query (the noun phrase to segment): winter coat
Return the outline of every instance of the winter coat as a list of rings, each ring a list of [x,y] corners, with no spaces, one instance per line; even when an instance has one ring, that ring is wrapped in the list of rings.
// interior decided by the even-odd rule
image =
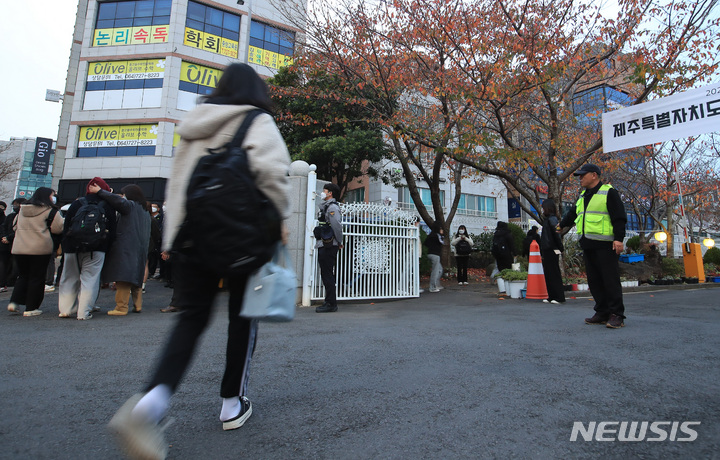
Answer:
[[[456,237],[452,239],[450,244],[454,249],[458,243],[464,238],[470,245],[472,247],[474,244],[473,240],[467,235],[462,235],[456,234]],[[462,255],[458,255],[456,252],[456,257],[469,257],[469,254]]]
[[[14,212],[8,215],[7,215],[4,221],[0,227],[0,240],[4,237],[8,240],[8,244],[0,243],[0,252],[5,252],[10,253],[15,235],[13,228],[14,223],[17,213]]]
[[[138,203],[101,189],[97,194],[119,213],[117,223],[115,240],[106,254],[102,275],[102,282],[127,282],[140,287],[143,282],[150,235],[151,218],[149,213]]]
[[[166,190],[166,207],[164,221],[162,250],[169,251],[180,227],[185,218],[186,194],[189,179],[199,159],[208,153],[208,149],[221,147],[233,139],[247,112],[256,108],[249,105],[229,105],[201,104],[186,115],[176,131],[182,138],[175,151],[173,166]],[[260,114],[252,123],[243,142],[243,146],[247,151],[249,167],[257,186],[274,205],[283,218],[289,218],[290,188],[288,177],[290,158],[287,148],[272,117],[266,114]]]
[[[108,235],[102,246],[96,251],[103,252],[107,252],[115,238],[116,232],[116,211],[110,205],[95,194],[89,193],[85,197],[89,203],[99,203],[105,214],[107,225]],[[72,221],[78,211],[82,206],[81,200],[77,198],[70,206],[65,216],[65,224],[63,234],[62,247],[63,253],[77,253],[79,250],[79,243],[66,236],[72,225]]]
[[[495,258],[504,257],[502,258],[512,257],[514,250],[513,235],[507,225],[503,226],[502,227],[499,222],[493,237],[493,245],[492,252]]]
[[[557,216],[550,216],[545,219],[542,228],[542,233],[540,239],[540,250],[559,250],[563,253],[564,249],[563,244],[559,234],[556,230],[559,222]]]
[[[332,243],[332,246],[340,246],[343,240],[342,223],[342,215],[337,201],[334,198],[321,202],[319,215],[321,214],[325,216],[325,221],[331,226],[334,235]],[[317,240],[315,244],[315,248],[320,248],[325,246],[322,240]]]
[[[440,256],[442,253],[442,249],[444,242],[443,236],[433,230],[426,238],[424,243],[428,248],[428,254],[432,255],[436,255]]]
[[[15,234],[11,253],[17,255],[48,255],[53,253],[54,246],[51,233],[58,235],[62,233],[64,220],[59,211],[56,213],[49,228],[47,220],[48,219],[52,208],[48,206],[41,206],[30,204],[23,204],[15,219],[13,227]]]

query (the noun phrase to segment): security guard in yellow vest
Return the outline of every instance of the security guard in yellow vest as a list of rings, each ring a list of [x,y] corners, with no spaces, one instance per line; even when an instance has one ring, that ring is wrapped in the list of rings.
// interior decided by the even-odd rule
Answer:
[[[595,313],[593,317],[584,319],[587,324],[604,324],[610,328],[619,328],[624,326],[624,308],[618,261],[624,247],[623,243],[627,218],[625,210],[619,194],[613,187],[600,181],[601,170],[597,165],[585,164],[573,174],[580,177],[580,184],[585,190],[576,203],[576,207],[565,215],[560,223],[564,233],[576,224],[584,259],[589,288],[595,302]]]

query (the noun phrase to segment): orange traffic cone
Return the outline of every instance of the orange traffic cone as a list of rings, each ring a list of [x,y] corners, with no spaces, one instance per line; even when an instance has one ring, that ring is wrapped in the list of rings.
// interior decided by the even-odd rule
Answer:
[[[546,287],[539,246],[536,241],[532,241],[530,248],[528,275],[526,297],[528,299],[547,299],[548,295]]]

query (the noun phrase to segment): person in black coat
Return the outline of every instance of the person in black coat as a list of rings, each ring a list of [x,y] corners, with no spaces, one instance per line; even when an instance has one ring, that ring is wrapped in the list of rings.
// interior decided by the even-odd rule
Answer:
[[[13,212],[6,216],[0,228],[0,292],[7,292],[7,286],[14,286],[17,275],[17,270],[11,250],[15,234],[13,227],[14,220],[20,210],[20,206],[26,203],[28,199],[22,198],[17,198],[12,201]]]
[[[557,229],[559,222],[557,215],[557,208],[553,199],[546,199],[542,204],[543,214],[545,218],[542,228],[542,234],[540,238],[540,248],[544,275],[548,296],[543,302],[556,304],[565,302],[564,288],[559,263],[560,255],[564,250],[563,244]]]
[[[493,239],[492,253],[496,260],[496,266],[498,271],[502,271],[504,269],[509,269],[512,267],[514,250],[513,237],[508,225],[507,222],[499,221],[494,234]]]
[[[145,274],[151,227],[151,218],[147,210],[147,203],[141,188],[133,183],[122,188],[121,192],[123,196],[116,195],[97,186],[89,186],[89,191],[95,193],[119,213],[117,225],[116,238],[106,256],[105,264],[101,275],[103,282],[116,282],[115,308],[107,313],[111,316],[122,316],[127,315],[129,308],[129,302],[131,295],[133,300],[133,312],[138,313],[142,311],[142,285]]]
[[[444,230],[440,224],[436,222],[433,225],[431,233],[427,237],[424,243],[428,248],[428,258],[432,264],[430,279],[429,292],[438,292],[442,289],[441,282],[441,278],[443,271],[441,260],[442,250],[444,243]]]

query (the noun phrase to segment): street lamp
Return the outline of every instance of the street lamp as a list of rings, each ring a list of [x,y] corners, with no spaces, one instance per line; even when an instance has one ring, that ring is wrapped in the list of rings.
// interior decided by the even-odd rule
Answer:
[[[660,242],[662,243],[663,242],[667,239],[667,234],[663,231],[659,231],[654,234],[655,239]]]
[[[708,236],[708,237],[703,240],[703,245],[708,248],[711,248],[715,246],[715,243],[714,239],[713,239]]]

